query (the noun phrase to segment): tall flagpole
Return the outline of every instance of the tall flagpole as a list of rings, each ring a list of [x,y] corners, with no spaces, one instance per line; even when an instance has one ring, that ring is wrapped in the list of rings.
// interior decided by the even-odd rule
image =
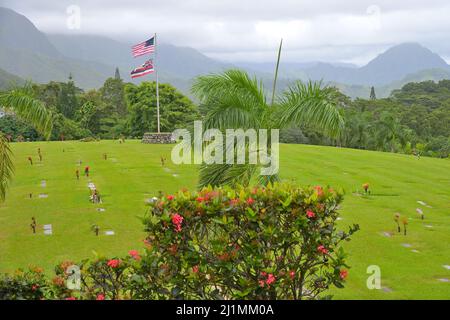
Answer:
[[[157,132],[160,133],[160,118],[159,99],[159,82],[158,77],[157,58],[157,41],[156,32],[154,36],[155,54],[155,58],[154,67],[156,75],[156,84],[157,112]]]

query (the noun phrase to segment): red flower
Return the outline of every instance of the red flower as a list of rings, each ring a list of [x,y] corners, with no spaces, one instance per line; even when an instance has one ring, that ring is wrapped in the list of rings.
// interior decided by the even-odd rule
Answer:
[[[317,247],[317,251],[318,251],[323,254],[327,254],[328,252],[328,250],[322,245],[321,245]]]
[[[258,282],[260,287],[264,287],[265,283],[264,280],[259,280]]]
[[[96,298],[96,300],[105,300],[105,296],[102,294],[98,294]]]
[[[71,296],[72,297],[65,298],[65,300],[78,300],[76,298]]]
[[[295,270],[294,272],[293,270],[289,272],[289,275],[291,279],[294,279],[295,275]]]
[[[315,217],[315,213],[313,211],[309,210],[306,212],[307,217],[310,218],[314,218]]]
[[[112,268],[116,268],[119,267],[120,263],[120,260],[118,259],[112,259],[108,261],[107,265]]]
[[[172,195],[168,195],[167,198],[169,201],[173,200],[174,198],[174,196]]]
[[[239,202],[239,200],[237,199],[231,199],[230,202],[230,204],[234,206],[238,204]]]
[[[316,191],[319,197],[322,197],[324,194],[323,190],[321,186],[315,186],[314,188]]]
[[[35,284],[34,284],[31,289],[33,290],[31,291],[36,291],[39,287],[39,285]]]
[[[267,273],[263,271],[259,274],[261,274],[261,276],[266,277],[267,275]]]
[[[174,226],[174,228],[176,232],[180,232],[182,230],[181,225],[184,219],[182,216],[177,213],[172,216],[172,222]]]
[[[255,200],[254,199],[250,197],[251,198],[248,198],[246,202],[247,202],[248,205],[250,205],[254,204]]]
[[[197,265],[192,267],[192,271],[195,273],[198,273],[199,269],[199,266]]]
[[[266,279],[266,284],[270,286],[270,284],[274,283],[276,280],[275,276],[272,274],[268,274],[267,281]]]
[[[345,269],[344,269],[340,271],[340,277],[343,281],[344,280],[346,279],[348,275],[348,271]]]
[[[131,250],[128,252],[131,257],[136,260],[140,260],[141,258],[138,251],[136,250]]]
[[[200,203],[206,200],[205,199],[204,197],[198,197],[197,196],[196,201]]]

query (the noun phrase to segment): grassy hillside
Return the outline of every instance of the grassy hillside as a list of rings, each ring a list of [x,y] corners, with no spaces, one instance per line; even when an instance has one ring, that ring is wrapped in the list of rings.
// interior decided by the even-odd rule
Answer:
[[[139,217],[145,213],[145,201],[159,191],[172,192],[183,187],[195,188],[197,176],[196,166],[176,166],[170,163],[164,169],[160,163],[160,155],[170,159],[171,145],[143,145],[137,141],[128,141],[124,144],[108,141],[91,143],[71,142],[46,142],[13,144],[16,167],[16,176],[6,202],[0,205],[0,272],[11,271],[15,268],[36,265],[44,267],[49,274],[57,262],[65,259],[78,260],[93,256],[94,252],[110,256],[125,255],[129,249],[141,249],[144,235]],[[346,246],[351,267],[346,289],[332,291],[338,299],[448,298],[450,294],[450,283],[442,280],[450,278],[450,271],[443,266],[450,264],[450,161],[427,158],[418,159],[412,156],[334,148],[300,145],[281,145],[281,174],[284,179],[292,180],[302,185],[321,184],[344,189],[346,194],[342,208],[342,227],[357,222],[362,228]],[[89,202],[88,178],[82,177],[78,182],[74,174],[77,168],[83,169],[86,164],[91,167],[91,179],[102,194],[104,203],[96,206]],[[369,290],[366,286],[368,265],[378,265],[381,269],[383,290]],[[408,232],[406,236],[397,233],[393,218],[395,211],[409,218]],[[371,184],[372,195],[362,197],[357,191],[365,181]],[[32,216],[36,216],[39,234],[33,235],[29,226]],[[53,224],[53,236],[43,235],[42,224]],[[90,229],[93,224],[100,225],[102,236],[96,237]],[[419,219],[416,208],[421,208],[425,214],[425,221]],[[37,158],[37,148],[41,148],[44,158],[41,164]],[[116,235],[108,236],[102,233],[112,229]],[[31,155],[35,162],[32,167],[26,159]],[[48,198],[39,199],[38,194],[47,194]],[[429,207],[421,205],[416,201],[424,201]],[[108,154],[108,160],[101,158],[104,153]],[[41,180],[46,180],[46,187],[41,186]],[[103,213],[96,208],[105,208]],[[77,166],[81,158],[82,166]]]
[[[1,69],[0,70],[0,90],[5,90],[15,85],[22,85],[24,82],[24,80],[5,71]]]

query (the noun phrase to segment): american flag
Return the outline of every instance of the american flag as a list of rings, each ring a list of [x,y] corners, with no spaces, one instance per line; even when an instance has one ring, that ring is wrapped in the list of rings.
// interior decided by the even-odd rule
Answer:
[[[137,44],[132,47],[132,53],[134,57],[137,57],[146,54],[151,53],[155,51],[155,38],[153,35],[153,37],[141,43]]]
[[[143,76],[154,72],[154,69],[152,60],[148,60],[141,66],[131,71],[131,78],[135,78]]]

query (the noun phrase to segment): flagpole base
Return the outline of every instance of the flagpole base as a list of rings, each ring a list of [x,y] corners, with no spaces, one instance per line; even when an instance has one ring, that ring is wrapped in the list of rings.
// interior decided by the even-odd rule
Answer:
[[[176,142],[172,137],[172,133],[145,133],[143,137],[141,142],[147,144],[171,144]]]

